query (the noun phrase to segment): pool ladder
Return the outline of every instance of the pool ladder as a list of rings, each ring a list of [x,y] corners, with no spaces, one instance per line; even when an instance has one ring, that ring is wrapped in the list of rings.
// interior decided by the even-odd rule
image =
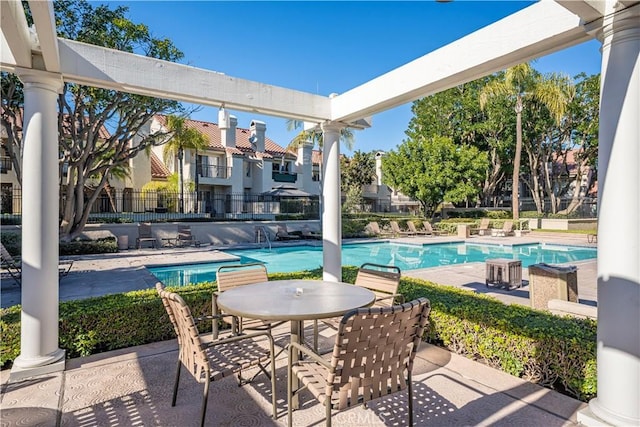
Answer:
[[[271,244],[268,232],[264,226],[256,226],[255,229],[255,233],[256,243],[260,244],[264,242],[268,244],[269,249],[271,250]]]

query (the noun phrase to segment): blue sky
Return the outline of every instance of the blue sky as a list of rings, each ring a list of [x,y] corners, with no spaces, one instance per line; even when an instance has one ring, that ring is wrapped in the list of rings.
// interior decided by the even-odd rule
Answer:
[[[108,2],[111,6],[124,5],[129,7],[129,18],[134,22],[147,24],[154,36],[170,38],[185,55],[183,63],[193,66],[217,71],[236,77],[323,95],[341,93],[432,51],[527,6],[532,2],[500,1],[455,1],[450,2],[418,1],[403,2],[363,1],[280,2],[157,1]],[[405,131],[412,116],[410,103],[373,116],[373,128],[355,132],[355,151],[392,150],[405,138]],[[600,72],[600,43],[594,40],[539,59],[532,66],[542,72],[562,72],[572,76],[584,72],[590,75]],[[285,119],[235,111],[230,113],[238,117],[238,126],[246,129],[253,118],[266,122],[268,137],[285,147],[296,133],[287,131]],[[217,122],[217,108],[205,108],[191,115],[194,119]],[[342,152],[350,154],[343,146]]]

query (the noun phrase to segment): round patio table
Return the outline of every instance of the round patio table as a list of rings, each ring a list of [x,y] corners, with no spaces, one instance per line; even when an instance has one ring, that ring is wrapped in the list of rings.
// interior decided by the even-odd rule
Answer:
[[[225,313],[248,318],[278,321],[291,321],[291,342],[300,343],[304,320],[314,320],[341,316],[350,310],[372,305],[375,301],[376,296],[373,292],[365,288],[346,283],[317,280],[277,280],[241,286],[224,291],[217,297],[217,304]],[[293,403],[294,409],[298,407],[297,397]],[[299,357],[294,351],[294,358]]]

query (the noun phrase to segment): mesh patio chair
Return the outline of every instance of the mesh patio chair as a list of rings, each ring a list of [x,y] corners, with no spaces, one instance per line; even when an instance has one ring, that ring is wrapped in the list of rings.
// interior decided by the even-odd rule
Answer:
[[[301,237],[304,239],[310,239],[321,240],[322,238],[322,234],[311,231],[311,230],[308,225],[305,224],[302,228],[301,231]]]
[[[355,282],[355,286],[360,286],[371,290],[377,297],[372,307],[388,307],[392,305],[406,302],[404,296],[398,293],[398,289],[401,276],[401,269],[395,266],[370,263],[364,263],[359,268]],[[337,330],[340,322],[340,318],[322,319],[322,323],[329,327]],[[314,341],[313,346],[316,351],[318,350],[318,337],[317,324],[314,324]]]
[[[204,384],[204,390],[200,421],[201,426],[205,426],[205,421],[210,383],[231,376],[237,375],[238,384],[242,385],[248,382],[242,378],[242,371],[255,367],[261,369],[256,375],[263,371],[270,379],[271,384],[273,419],[276,419],[275,370],[274,343],[270,334],[266,332],[258,332],[237,336],[233,335],[219,340],[210,340],[199,334],[197,326],[189,308],[178,294],[166,291],[161,283],[156,283],[156,289],[161,298],[177,336],[179,348],[177,367],[171,405],[175,407],[177,396],[180,376],[182,365],[199,382]],[[270,363],[272,368],[270,373],[263,364]],[[267,349],[263,346],[268,343]],[[262,342],[257,341],[261,338]]]
[[[493,229],[492,232],[492,236],[505,237],[514,234],[513,231],[513,221],[509,220],[508,220],[503,223],[503,227],[499,229]]]
[[[217,298],[220,293],[233,288],[256,283],[268,281],[267,270],[264,264],[258,263],[250,263],[246,264],[227,265],[219,267],[217,271],[217,291],[213,293],[212,302],[214,316],[222,314],[217,305]],[[285,322],[271,322],[258,319],[251,319],[239,318],[235,316],[223,315],[222,320],[231,325],[234,333],[239,334],[246,330],[264,330],[269,331],[274,327],[284,323]],[[216,319],[213,324],[213,336],[216,340],[218,333],[218,324]]]
[[[397,222],[398,221],[390,221],[389,223],[391,227],[393,233],[397,236],[410,236],[415,235],[414,233],[410,231],[402,230]]]
[[[377,237],[394,237],[394,234],[382,230],[378,223],[379,222],[373,221],[368,224],[366,228],[369,230],[370,234],[372,234]]]
[[[411,374],[415,356],[425,328],[430,310],[430,303],[425,297],[400,305],[358,309],[345,314],[340,322],[331,359],[328,362],[302,344],[292,342],[289,349],[287,401],[288,405],[288,425],[292,426],[292,398],[305,388],[326,408],[326,425],[331,426],[331,409],[340,411],[385,396],[408,389],[408,409],[409,425],[413,425],[413,412]],[[306,355],[305,359],[294,362],[293,354],[296,350]],[[297,390],[293,390],[294,374],[302,385]]]
[[[278,229],[276,235],[276,240],[296,240],[300,239],[300,236],[292,234],[288,232],[286,224],[282,224],[284,225],[278,225]]]
[[[146,222],[138,224],[138,236],[136,239],[136,249],[140,249],[143,243],[150,243],[152,248],[156,248],[156,241],[155,237],[153,237],[152,233],[151,224]]]
[[[428,235],[437,236],[445,234],[449,234],[445,231],[439,230],[434,229],[429,221],[424,221],[423,224],[423,229]]]
[[[406,223],[409,231],[410,232],[415,235],[429,235],[429,233],[425,230],[420,230],[416,227],[414,222],[412,221],[407,221]]]
[[[190,226],[180,225],[178,227],[178,233],[175,241],[175,245],[179,247],[188,246],[195,246],[197,247],[201,245],[201,242],[195,238],[192,234]]]
[[[482,218],[480,224],[478,225],[477,232],[479,236],[491,235],[490,220],[490,218]]]
[[[0,255],[1,267],[6,270],[19,286],[21,286],[21,262],[13,258],[13,257],[4,246],[4,245],[0,243]],[[58,273],[60,278],[69,274],[74,262],[73,260],[64,260],[59,262]]]
[[[20,263],[15,260],[7,250],[1,242],[0,245],[0,255],[1,267],[6,270],[9,274],[16,282],[21,287],[21,267]]]

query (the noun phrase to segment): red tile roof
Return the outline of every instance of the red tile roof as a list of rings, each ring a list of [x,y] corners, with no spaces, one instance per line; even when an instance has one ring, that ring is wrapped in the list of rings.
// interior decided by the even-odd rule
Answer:
[[[236,149],[223,147],[220,128],[217,124],[198,120],[186,119],[184,124],[189,128],[193,128],[199,130],[208,140],[209,149],[213,150],[226,151],[236,154],[255,154],[249,139],[251,134],[249,129],[236,127]],[[265,152],[261,156],[266,158],[275,157],[281,157],[285,154],[286,150],[269,138],[265,136]],[[164,126],[166,122],[166,116],[158,115],[154,117]]]
[[[152,179],[161,180],[166,180],[171,173],[161,160],[158,158],[156,154],[152,151],[150,155],[151,167],[151,173]]]

